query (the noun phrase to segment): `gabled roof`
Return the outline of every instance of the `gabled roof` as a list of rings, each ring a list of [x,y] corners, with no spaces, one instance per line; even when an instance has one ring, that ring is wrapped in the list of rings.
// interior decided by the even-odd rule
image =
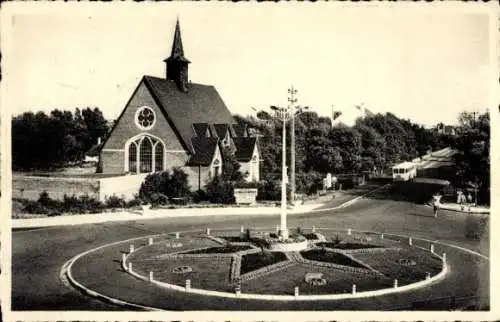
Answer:
[[[247,162],[251,160],[253,152],[257,142],[257,138],[255,137],[237,137],[233,139],[236,149],[235,153],[236,159],[240,162]]]
[[[175,128],[174,131],[178,132],[184,144],[192,154],[195,151],[190,138],[194,136],[192,124],[199,123],[221,123],[234,124],[235,121],[217,91],[213,86],[197,84],[193,83],[189,84],[187,92],[181,92],[173,81],[150,76],[144,76],[143,80],[151,92],[157,103],[163,110],[167,119],[171,120]]]
[[[207,166],[211,163],[218,145],[218,138],[212,137],[195,137],[191,139],[191,143],[194,148],[195,152],[190,158],[187,163],[188,166]]]
[[[229,125],[227,124],[214,124],[214,127],[218,137],[221,138],[225,138],[226,135],[228,130],[229,130]]]
[[[247,126],[246,124],[233,124],[232,127],[234,131],[234,136],[239,137],[248,137]]]
[[[206,137],[207,129],[208,131],[209,125],[206,123],[195,123],[192,125],[197,137]]]

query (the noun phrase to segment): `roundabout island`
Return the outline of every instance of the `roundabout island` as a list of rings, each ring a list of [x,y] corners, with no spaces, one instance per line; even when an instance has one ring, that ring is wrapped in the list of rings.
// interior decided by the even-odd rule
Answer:
[[[158,292],[167,291],[190,296],[206,296],[236,301],[249,300],[272,303],[306,301],[335,301],[377,297],[396,293],[400,296],[439,282],[446,277],[449,269],[445,254],[437,251],[438,245],[422,239],[381,233],[330,228],[297,229],[286,241],[281,240],[278,232],[267,230],[254,230],[242,228],[238,230],[207,230],[187,233],[174,232],[124,241],[102,246],[79,255],[72,259],[67,267],[66,273],[71,283],[83,292],[117,304],[144,309],[172,309],[169,304],[154,306],[125,298],[110,296],[109,292],[93,288],[96,282],[88,284],[89,276],[86,266],[105,254],[114,258],[115,268],[111,274],[120,274],[123,281],[112,286],[117,289],[129,289],[137,283],[142,284],[140,293],[157,296]]]

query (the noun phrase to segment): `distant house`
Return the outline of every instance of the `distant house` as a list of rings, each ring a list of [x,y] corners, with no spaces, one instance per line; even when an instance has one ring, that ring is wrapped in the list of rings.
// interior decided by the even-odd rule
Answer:
[[[99,167],[104,174],[141,174],[167,170],[176,167],[181,167],[189,176],[189,183],[193,189],[201,189],[208,181],[222,173],[224,166],[222,149],[226,148],[234,154],[241,165],[242,172],[248,172],[247,181],[259,180],[259,153],[257,138],[251,136],[247,128],[238,125],[214,86],[192,83],[188,78],[188,66],[191,62],[184,56],[179,21],[177,21],[170,58],[166,58],[166,79],[144,75],[118,118],[116,123],[109,135],[104,141],[100,150]]]
[[[443,123],[439,123],[436,127],[437,133],[439,134],[448,135],[452,135],[452,136],[456,135],[456,131],[455,127],[448,125],[444,125]]]

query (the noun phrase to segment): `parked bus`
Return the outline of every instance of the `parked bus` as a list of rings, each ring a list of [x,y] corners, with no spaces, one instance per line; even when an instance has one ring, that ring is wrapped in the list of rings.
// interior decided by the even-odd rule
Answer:
[[[393,179],[395,181],[406,181],[411,180],[416,177],[417,172],[417,168],[415,164],[411,162],[403,162],[392,167]]]

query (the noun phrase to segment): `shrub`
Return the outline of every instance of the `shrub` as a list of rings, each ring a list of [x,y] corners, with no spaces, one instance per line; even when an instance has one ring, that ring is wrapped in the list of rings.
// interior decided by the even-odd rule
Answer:
[[[118,197],[114,195],[113,195],[105,199],[105,206],[108,208],[125,208],[127,205],[127,203],[124,198]]]
[[[232,187],[231,183],[222,181],[219,177],[215,177],[213,180],[206,185],[206,189],[208,200],[213,203],[224,204],[231,204],[235,203],[234,192],[233,185]]]
[[[49,209],[45,206],[41,205],[39,202],[30,200],[24,200],[22,201],[23,205],[23,211],[27,213],[36,214],[45,214],[49,213]]]
[[[162,199],[161,195],[167,198],[174,198],[185,197],[189,195],[189,187],[187,179],[187,174],[183,171],[181,169],[175,168],[172,174],[168,171],[150,174],[146,177],[144,182],[141,185],[139,192],[139,196],[142,201],[153,203],[157,202]]]
[[[280,200],[281,198],[281,183],[279,180],[270,179],[262,181],[258,188],[257,200]]]
[[[134,195],[134,198],[126,202],[126,207],[128,208],[140,206],[142,202],[138,195],[136,195],[138,194]]]
[[[198,203],[204,201],[208,201],[208,197],[207,193],[203,190],[198,190],[194,192],[193,192],[191,196],[193,202]]]

